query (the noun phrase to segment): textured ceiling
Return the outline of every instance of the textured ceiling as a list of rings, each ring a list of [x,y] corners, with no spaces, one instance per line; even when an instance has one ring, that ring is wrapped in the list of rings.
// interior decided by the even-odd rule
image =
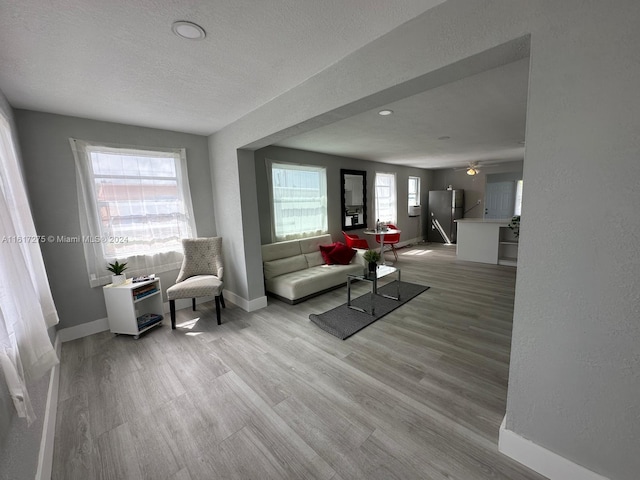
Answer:
[[[275,145],[349,157],[424,168],[442,168],[466,165],[474,160],[486,164],[523,159],[528,83],[528,57],[518,61],[474,75],[384,106],[393,111],[394,115],[378,116],[379,108],[348,118],[303,134],[280,141]]]
[[[13,107],[207,135],[218,130],[300,83],[354,51],[445,0],[321,0],[193,0],[187,1],[129,0],[0,0],[0,87]],[[188,20],[200,24],[208,33],[203,42],[180,39],[171,32],[171,23],[177,20]]]

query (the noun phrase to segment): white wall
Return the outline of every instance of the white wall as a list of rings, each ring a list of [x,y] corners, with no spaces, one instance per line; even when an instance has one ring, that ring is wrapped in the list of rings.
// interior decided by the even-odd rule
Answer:
[[[231,244],[236,263],[231,274],[236,292],[250,299],[261,293],[248,280],[260,273],[258,211],[254,198],[240,206],[241,195],[255,178],[245,181],[238,163],[238,147],[260,148],[285,135],[303,131],[386,103],[400,94],[464,76],[484,63],[488,66],[495,48],[529,34],[531,64],[524,175],[527,185],[524,195],[506,428],[576,463],[613,479],[635,479],[640,470],[638,393],[640,389],[639,327],[640,231],[639,198],[640,64],[638,57],[640,41],[640,2],[629,0],[606,2],[578,0],[553,1],[549,0],[449,0],[349,56],[209,138],[218,233]],[[246,257],[241,248],[252,247]]]

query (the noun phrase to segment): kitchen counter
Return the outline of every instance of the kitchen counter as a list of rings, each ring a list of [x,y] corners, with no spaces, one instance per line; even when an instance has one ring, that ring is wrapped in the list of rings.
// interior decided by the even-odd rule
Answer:
[[[466,218],[457,220],[457,258],[461,260],[493,264],[501,264],[515,266],[517,257],[517,241],[508,227],[511,219],[498,219]]]

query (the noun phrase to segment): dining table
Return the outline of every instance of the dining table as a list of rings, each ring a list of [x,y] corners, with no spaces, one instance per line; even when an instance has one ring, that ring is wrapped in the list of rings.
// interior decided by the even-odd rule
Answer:
[[[363,231],[364,234],[369,235],[380,235],[380,254],[382,262],[382,265],[386,265],[384,254],[384,236],[390,234],[401,234],[401,229],[382,228],[380,229],[367,229]]]

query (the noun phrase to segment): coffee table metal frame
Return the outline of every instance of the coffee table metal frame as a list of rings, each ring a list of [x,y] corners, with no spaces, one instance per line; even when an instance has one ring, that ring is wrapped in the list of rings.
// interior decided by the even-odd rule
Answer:
[[[398,301],[400,300],[400,294],[401,272],[399,268],[386,265],[378,265],[375,273],[365,270],[363,274],[347,274],[347,307],[358,311],[372,315],[375,315],[374,295],[378,295]],[[351,305],[351,284],[352,280],[368,281],[371,285],[370,300],[370,312],[358,306]],[[397,294],[395,297],[389,295],[377,293],[377,280],[393,273],[397,273]]]

